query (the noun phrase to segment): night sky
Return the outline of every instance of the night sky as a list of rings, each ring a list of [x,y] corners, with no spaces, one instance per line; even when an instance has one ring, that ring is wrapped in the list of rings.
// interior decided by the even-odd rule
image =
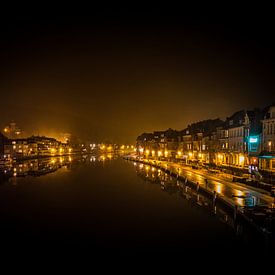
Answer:
[[[274,24],[270,8],[266,7],[262,10],[231,12],[190,12],[184,9],[177,11],[161,9],[144,10],[140,11],[132,9],[108,10],[94,8],[84,12],[79,9],[73,13],[60,11],[48,12],[44,9],[35,12],[3,10],[1,18],[0,73],[1,108],[0,123],[1,127],[13,120],[29,134],[55,135],[61,132],[68,132],[97,141],[108,139],[113,142],[133,142],[139,133],[156,130],[164,130],[170,127],[180,130],[184,128],[190,123],[209,118],[224,118],[243,108],[263,107],[275,101],[274,60]]]

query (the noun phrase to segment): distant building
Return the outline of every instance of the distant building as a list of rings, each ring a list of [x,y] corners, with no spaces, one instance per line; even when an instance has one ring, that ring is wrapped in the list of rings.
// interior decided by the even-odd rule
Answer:
[[[4,146],[7,142],[8,139],[0,132],[0,159],[3,157],[4,153]]]
[[[17,159],[29,157],[40,156],[62,155],[63,154],[71,153],[72,148],[69,148],[68,144],[60,143],[62,142],[55,140],[57,139],[41,136],[33,136],[28,138],[22,139],[9,139],[4,145],[4,158],[8,159],[12,159],[17,158]]]
[[[22,134],[22,130],[17,126],[15,122],[11,122],[10,124],[6,126],[3,130],[5,135],[10,139],[20,138]]]

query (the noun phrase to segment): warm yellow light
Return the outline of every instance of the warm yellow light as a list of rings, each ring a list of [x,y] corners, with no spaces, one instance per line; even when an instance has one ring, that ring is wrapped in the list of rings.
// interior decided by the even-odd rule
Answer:
[[[154,156],[155,155],[155,151],[153,149],[152,151],[152,155]]]
[[[51,152],[53,155],[56,151],[56,149],[55,148],[51,148]]]
[[[131,146],[132,150],[134,147],[132,144]]]
[[[147,148],[146,153],[146,155],[149,155],[150,152]]]
[[[103,149],[101,150],[105,149],[105,145],[101,145],[100,149]]]
[[[183,154],[181,153],[183,152],[179,151],[177,152],[178,156],[181,156]]]
[[[141,148],[140,147],[139,152],[143,153],[144,149],[145,148]]]
[[[221,159],[222,157],[222,155],[220,154],[218,154],[218,158]]]
[[[8,132],[8,128],[4,128],[4,132],[7,133]]]
[[[165,157],[167,157],[168,153],[168,151],[165,151]]]
[[[190,152],[188,153],[189,157],[192,157],[194,155]]]
[[[272,142],[270,140],[268,143],[268,146],[271,146]]]
[[[123,144],[121,147],[122,151],[123,150],[125,146]]]
[[[200,153],[198,155],[200,159],[202,156],[202,154]]]
[[[222,194],[222,185],[221,184],[217,184],[215,187],[216,190],[215,191],[220,194],[221,192]]]
[[[59,151],[61,154],[63,152],[63,148],[60,148]]]
[[[109,146],[107,149],[110,151],[111,149],[112,151],[112,146]]]
[[[244,164],[245,157],[242,155],[240,155],[239,158],[239,164],[242,165]]]
[[[163,154],[162,153],[161,151],[158,151],[158,155],[159,157]]]
[[[69,153],[73,152],[72,151],[72,148],[69,148]]]

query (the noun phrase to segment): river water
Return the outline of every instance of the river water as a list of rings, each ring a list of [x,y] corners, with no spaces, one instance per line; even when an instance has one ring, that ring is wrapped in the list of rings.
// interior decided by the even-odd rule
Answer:
[[[150,168],[109,155],[99,157],[95,156],[69,157],[33,160],[19,163],[14,166],[2,168],[0,182],[0,205],[2,246],[22,247],[27,245],[41,248],[50,246],[56,248],[128,248],[147,248],[151,249],[176,248],[187,250],[195,250],[205,254],[211,251],[240,251],[244,253],[260,247],[265,249],[266,245],[264,239],[245,225],[234,222],[233,218],[223,208],[214,208],[209,200],[185,187],[180,183],[154,168]]]

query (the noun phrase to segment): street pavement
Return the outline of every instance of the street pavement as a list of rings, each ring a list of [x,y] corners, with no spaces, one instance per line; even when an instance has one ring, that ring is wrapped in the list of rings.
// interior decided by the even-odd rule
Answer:
[[[253,187],[247,186],[243,184],[232,182],[232,177],[223,173],[210,174],[210,172],[205,169],[192,169],[192,167],[185,165],[171,162],[163,161],[154,161],[162,166],[161,167],[165,168],[181,176],[186,177],[188,180],[199,184],[199,186],[204,188],[210,191],[216,191],[219,197],[221,197],[230,203],[236,205],[243,207],[244,206],[263,206],[274,207],[274,198],[268,194],[268,192]],[[150,163],[154,163],[152,160]]]

